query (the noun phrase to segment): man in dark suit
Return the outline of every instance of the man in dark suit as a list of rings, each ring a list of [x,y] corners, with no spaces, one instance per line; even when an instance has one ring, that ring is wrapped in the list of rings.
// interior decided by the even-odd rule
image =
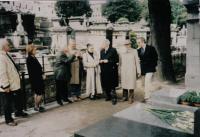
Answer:
[[[101,78],[103,90],[105,91],[106,95],[106,101],[112,100],[113,105],[115,105],[117,102],[117,97],[115,89],[118,85],[118,67],[119,57],[117,52],[115,48],[110,47],[110,43],[109,40],[105,40],[102,45],[101,55],[100,59],[101,73]]]
[[[156,72],[156,68],[158,59],[158,56],[156,50],[153,46],[150,46],[146,45],[145,39],[142,37],[141,37],[137,39],[137,43],[139,47],[138,50],[138,54],[140,59],[141,69],[141,73],[145,81],[144,82],[144,91],[145,93],[144,102],[150,98],[150,93],[152,77],[154,72]]]

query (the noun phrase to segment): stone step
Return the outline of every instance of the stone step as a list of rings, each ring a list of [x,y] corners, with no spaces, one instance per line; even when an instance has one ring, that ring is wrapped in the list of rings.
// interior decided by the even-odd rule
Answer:
[[[173,104],[177,104],[178,100],[178,97],[186,92],[186,90],[184,89],[180,89],[170,88],[172,89],[166,88],[164,88],[160,90],[153,93],[152,92],[151,99],[150,98],[151,102],[155,101],[159,101]]]

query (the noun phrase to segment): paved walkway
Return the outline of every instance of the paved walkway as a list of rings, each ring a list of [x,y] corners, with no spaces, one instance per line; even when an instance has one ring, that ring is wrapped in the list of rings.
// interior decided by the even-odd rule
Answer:
[[[19,125],[15,127],[10,127],[8,126],[4,123],[0,122],[0,137],[71,137],[75,131],[77,131],[101,120],[107,118],[111,116],[115,113],[120,111],[131,106],[127,103],[129,102],[118,102],[118,104],[114,106],[109,102],[105,102],[104,99],[93,101],[87,99],[82,101],[71,104],[67,104],[61,107],[56,104],[57,103],[51,104],[51,109],[47,109],[47,111],[43,113],[39,113],[31,115],[30,116],[29,118],[23,119],[16,119],[19,124]],[[135,94],[136,101],[141,101],[143,97],[143,93],[141,90],[143,89],[137,89],[137,90]],[[154,85],[154,91],[160,87],[160,83]],[[120,93],[119,90],[118,93]]]
[[[102,99],[97,101],[91,101],[87,99],[80,102],[78,102],[71,104],[67,104],[61,107],[57,107],[49,110],[48,111],[43,113],[39,113],[32,115],[28,118],[24,119],[16,119],[19,124],[19,125],[15,127],[10,127],[6,125],[3,123],[0,124],[0,137],[68,137],[72,136],[74,132],[98,121],[106,118],[112,115],[112,114],[122,110],[130,106],[126,101],[126,103],[122,102],[119,103],[115,106],[112,105],[111,102],[106,102]]]

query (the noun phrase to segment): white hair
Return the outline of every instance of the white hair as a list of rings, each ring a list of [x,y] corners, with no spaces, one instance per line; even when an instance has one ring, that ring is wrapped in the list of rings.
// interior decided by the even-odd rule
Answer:
[[[5,45],[7,41],[5,38],[0,38],[0,51],[2,51],[4,46],[5,46]]]
[[[106,46],[110,46],[110,41],[107,39],[106,38],[103,42]]]
[[[69,44],[75,44],[73,43],[77,44],[76,43],[75,39],[69,39]]]

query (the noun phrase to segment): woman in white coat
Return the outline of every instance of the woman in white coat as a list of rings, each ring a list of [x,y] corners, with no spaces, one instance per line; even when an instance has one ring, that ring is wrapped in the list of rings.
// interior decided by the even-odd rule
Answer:
[[[87,74],[86,79],[86,92],[88,96],[89,94],[90,99],[95,99],[95,96],[98,94],[102,94],[102,88],[100,78],[100,74],[99,57],[98,55],[95,51],[94,53],[94,49],[92,45],[91,44],[87,44],[87,50],[85,54],[83,54],[83,64]]]
[[[124,45],[123,49],[120,53],[120,57],[121,75],[121,83],[123,90],[123,101],[128,101],[129,99],[129,103],[133,103],[134,101],[134,91],[136,87],[136,83],[137,77],[139,77],[141,75],[141,71],[139,61],[138,54],[136,49],[131,48],[131,44],[129,40],[127,40]]]

